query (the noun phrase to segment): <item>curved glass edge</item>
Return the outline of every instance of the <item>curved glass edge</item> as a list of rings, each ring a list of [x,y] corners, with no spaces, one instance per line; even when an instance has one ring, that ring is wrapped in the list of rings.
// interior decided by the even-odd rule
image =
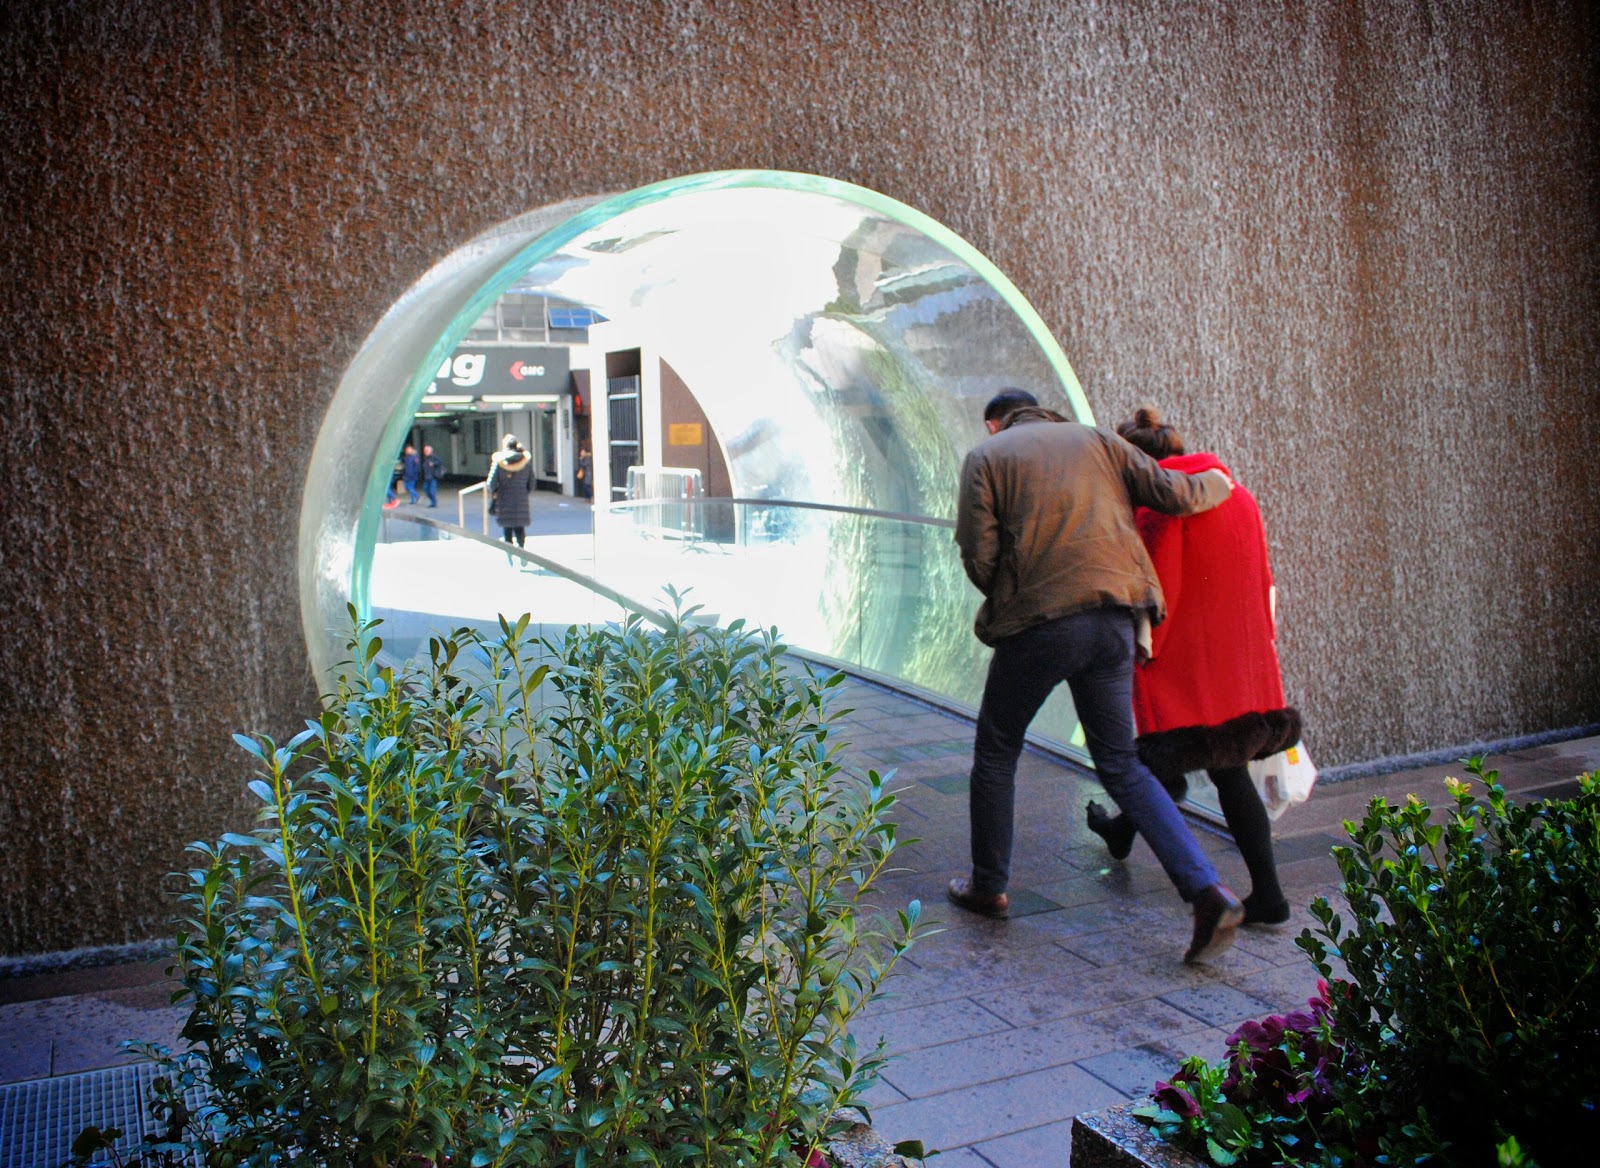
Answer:
[[[771,170],[724,170],[669,179],[614,195],[575,199],[536,210],[495,227],[468,242],[420,278],[382,318],[345,371],[314,446],[302,509],[299,554],[302,618],[313,669],[320,685],[332,676],[344,638],[349,604],[364,618],[370,613],[370,575],[382,499],[387,489],[393,457],[438,366],[481,315],[531,266],[561,250],[586,232],[633,209],[697,192],[743,188],[803,191],[861,206],[927,235],[973,269],[1016,315],[1057,377],[1078,421],[1093,424],[1093,416],[1069,361],[1037,312],[1009,279],[967,240],[927,215],[871,189],[814,174]]]
[[[996,291],[1023,324],[1057,376],[1078,421],[1093,425],[1093,414],[1070,363],[1051,331],[1019,289],[997,266],[967,240],[934,218],[875,190],[834,178],[801,172],[751,169],[708,172],[661,181],[604,200],[538,241],[508,265],[512,272],[501,290],[519,273],[589,230],[632,209],[682,195],[704,191],[745,188],[803,191],[864,207],[927,235],[969,266]]]
[[[303,632],[317,684],[326,684],[337,666],[348,631],[347,606],[353,603],[363,614],[381,501],[395,451],[425,386],[420,374],[438,366],[428,364],[484,285],[485,280],[528,242],[598,201],[590,197],[549,206],[500,225],[466,243],[418,279],[383,316],[347,366],[327,410],[314,445],[304,488],[297,555]],[[407,386],[408,394],[396,395],[395,386]]]

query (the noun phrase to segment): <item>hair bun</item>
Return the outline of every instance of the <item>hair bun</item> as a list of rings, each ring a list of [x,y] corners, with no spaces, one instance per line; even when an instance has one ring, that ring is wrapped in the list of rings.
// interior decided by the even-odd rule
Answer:
[[[1157,429],[1161,424],[1160,414],[1154,407],[1142,406],[1135,411],[1135,424],[1142,429]]]

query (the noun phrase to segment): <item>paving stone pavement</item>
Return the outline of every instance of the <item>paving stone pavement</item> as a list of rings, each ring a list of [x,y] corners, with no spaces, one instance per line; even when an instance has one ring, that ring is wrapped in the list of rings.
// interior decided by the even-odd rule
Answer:
[[[916,1139],[940,1151],[937,1168],[1054,1168],[1068,1163],[1072,1116],[1142,1096],[1187,1054],[1221,1057],[1225,1035],[1243,1020],[1304,1004],[1318,976],[1293,939],[1312,923],[1306,907],[1315,895],[1336,893],[1338,875],[1328,851],[1375,793],[1398,799],[1413,791],[1435,806],[1444,800],[1443,778],[1466,773],[1460,765],[1424,768],[1317,787],[1311,800],[1277,822],[1280,873],[1295,912],[1286,927],[1242,930],[1236,946],[1209,964],[1187,968],[1180,959],[1189,937],[1189,915],[1142,840],[1125,862],[1112,862],[1084,822],[1084,805],[1100,788],[1083,769],[1041,753],[1026,752],[1019,769],[1012,920],[1003,924],[962,913],[943,899],[948,879],[968,872],[966,781],[972,723],[859,680],[839,687],[841,759],[852,771],[890,773],[902,848],[880,894],[886,907],[921,900],[925,933],[854,1029],[864,1044],[884,1038],[892,1055],[884,1080],[869,1096],[875,1126],[890,1140]],[[181,1016],[169,1003],[160,964],[128,964],[0,979],[0,1083],[114,1065],[123,1037],[175,1042]],[[1600,739],[1580,739],[1494,756],[1503,783],[1520,797],[1559,794],[1573,787],[1574,775],[1600,767]],[[1196,833],[1231,887],[1248,891],[1242,862],[1227,836],[1199,825]]]
[[[927,930],[853,1031],[864,1044],[883,1038],[892,1055],[882,1083],[870,1096],[874,1125],[890,1141],[915,1139],[941,1151],[940,1168],[1051,1168],[1069,1163],[1071,1116],[1143,1096],[1189,1054],[1220,1058],[1228,1035],[1241,1021],[1300,1006],[1314,992],[1318,974],[1294,939],[1314,922],[1306,908],[1317,895],[1337,896],[1338,874],[1329,849],[1346,839],[1341,822],[1358,817],[1374,794],[1398,800],[1413,792],[1435,806],[1445,803],[1444,777],[1466,775],[1461,765],[1427,767],[1322,786],[1274,825],[1280,874],[1295,913],[1284,927],[1241,929],[1235,947],[1206,965],[1187,967],[1180,960],[1190,934],[1190,916],[1142,839],[1125,862],[1113,862],[1084,822],[1084,807],[1101,789],[1085,770],[1042,753],[1025,753],[1019,769],[1011,921],[993,922],[956,909],[943,898],[948,879],[969,873],[966,772],[970,759],[972,724],[864,683],[850,682],[839,702],[855,710],[842,720],[843,757],[854,770],[894,771],[890,787],[900,794],[895,816],[905,843],[896,855],[902,870],[884,882],[886,905],[920,899]],[[1507,788],[1522,798],[1569,793],[1578,774],[1600,767],[1600,739],[1581,739],[1490,757]],[[1191,821],[1224,881],[1242,895],[1250,887],[1241,858],[1225,832]]]

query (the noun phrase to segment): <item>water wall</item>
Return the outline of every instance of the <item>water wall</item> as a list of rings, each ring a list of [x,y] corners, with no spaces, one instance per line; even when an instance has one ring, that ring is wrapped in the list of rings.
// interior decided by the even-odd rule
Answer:
[[[703,171],[756,167],[821,174],[875,190],[927,214],[970,242],[1018,286],[1059,340],[1100,420],[1149,400],[1252,487],[1264,507],[1278,579],[1286,682],[1320,763],[1341,765],[1600,722],[1600,459],[1600,210],[1596,20],[1580,2],[1132,4],[964,0],[873,6],[847,0],[351,4],[250,0],[176,4],[44,0],[0,17],[0,111],[11,145],[0,168],[6,514],[0,541],[8,694],[0,744],[0,956],[51,952],[149,937],[168,914],[162,875],[183,865],[183,844],[249,821],[236,729],[290,736],[316,701],[300,618],[296,549],[308,460],[336,388],[374,327],[444,255],[517,215]]]

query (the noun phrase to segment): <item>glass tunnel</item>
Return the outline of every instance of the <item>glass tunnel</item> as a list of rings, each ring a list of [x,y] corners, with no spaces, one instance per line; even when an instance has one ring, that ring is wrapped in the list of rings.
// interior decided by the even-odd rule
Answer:
[[[796,652],[957,708],[975,712],[989,655],[970,631],[979,596],[964,576],[952,534],[961,457],[984,436],[981,408],[1000,387],[1022,386],[1049,406],[1085,422],[1093,419],[1065,355],[1015,287],[975,249],[929,217],[868,189],[813,176],[763,170],[693,175],[614,196],[546,207],[484,233],[425,274],[378,323],[340,382],[314,450],[302,515],[299,565],[307,646],[323,686],[343,654],[348,606],[383,619],[386,646],[403,655],[435,632],[527,614],[546,633],[668,606],[669,586],[699,608],[696,619],[772,626]],[[535,517],[525,555],[496,541],[479,491],[436,519],[390,515],[383,506],[396,451],[462,336],[512,286],[590,308],[604,320],[588,334],[597,490],[590,522],[543,531]],[[661,429],[663,392],[693,399],[716,470],[707,477],[673,467],[667,448],[646,449],[633,470],[606,401],[606,360],[633,353],[642,430]],[[1065,686],[1034,723],[1038,737],[1082,756]]]

